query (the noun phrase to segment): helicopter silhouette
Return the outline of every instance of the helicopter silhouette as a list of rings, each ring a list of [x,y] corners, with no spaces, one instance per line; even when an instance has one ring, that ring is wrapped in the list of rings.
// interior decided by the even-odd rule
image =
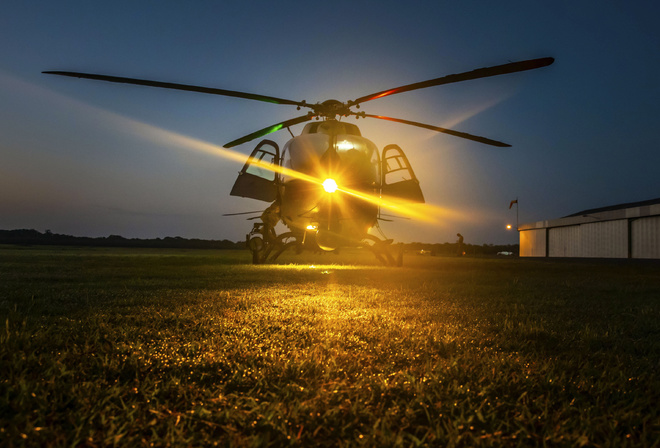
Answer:
[[[271,203],[262,213],[245,238],[255,264],[273,262],[288,248],[334,251],[342,247],[367,247],[384,265],[401,265],[401,254],[395,259],[389,251],[392,241],[369,233],[382,219],[381,208],[386,204],[424,203],[424,197],[409,160],[401,148],[394,144],[386,145],[380,153],[374,143],[362,136],[358,126],[342,121],[342,117],[372,118],[410,125],[497,147],[508,147],[512,145],[487,138],[419,122],[356,111],[362,103],[397,94],[430,87],[541,68],[552,64],[555,58],[547,57],[477,69],[380,91],[345,102],[332,99],[317,103],[311,103],[231,90],[106,75],[63,71],[43,71],[48,74],[220,95],[309,109],[307,113],[261,129],[223,145],[229,149],[285,128],[308,122],[299,136],[293,136],[281,150],[276,143],[267,139],[260,142],[254,149],[236,179],[230,194]],[[281,221],[289,230],[278,235],[274,227]]]

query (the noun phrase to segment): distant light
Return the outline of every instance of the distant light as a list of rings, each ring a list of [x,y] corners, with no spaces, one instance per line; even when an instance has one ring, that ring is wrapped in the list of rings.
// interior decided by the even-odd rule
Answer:
[[[316,230],[318,226],[314,225],[311,224],[306,227],[307,230]]]
[[[325,191],[329,193],[334,193],[338,188],[336,181],[332,179],[326,179],[322,184]]]
[[[344,140],[338,143],[337,144],[337,149],[342,150],[349,150],[354,149],[354,147],[353,143],[346,140]]]
[[[511,230],[512,229],[512,225],[511,224],[507,224],[506,226],[507,230]]]

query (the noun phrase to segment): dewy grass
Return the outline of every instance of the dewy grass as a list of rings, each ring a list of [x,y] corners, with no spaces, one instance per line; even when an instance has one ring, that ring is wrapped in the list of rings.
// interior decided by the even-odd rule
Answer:
[[[359,254],[329,255],[306,258],[290,255],[274,266],[251,266],[245,252],[17,248],[0,246],[0,446],[201,446],[421,446],[657,446],[660,438],[660,385],[656,373],[660,365],[660,271],[655,263],[631,263],[437,258],[408,255],[404,269],[381,268]]]

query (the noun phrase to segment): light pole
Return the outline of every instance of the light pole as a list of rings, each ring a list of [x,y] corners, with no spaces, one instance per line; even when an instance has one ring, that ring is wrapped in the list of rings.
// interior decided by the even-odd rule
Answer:
[[[516,230],[519,231],[519,220],[518,222],[519,217],[519,213],[518,198],[515,198],[517,199],[511,201],[510,204],[509,208],[510,210],[515,203],[516,206]]]

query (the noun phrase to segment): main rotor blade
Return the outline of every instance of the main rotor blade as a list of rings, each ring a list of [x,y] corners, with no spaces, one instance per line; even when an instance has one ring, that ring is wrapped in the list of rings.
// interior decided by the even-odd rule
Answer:
[[[381,216],[385,216],[398,219],[403,219],[408,220],[412,219],[410,217],[406,217],[395,215],[388,214],[382,213],[378,214]],[[387,221],[391,221],[393,220],[389,220]]]
[[[259,211],[242,212],[236,213],[230,213],[224,214],[221,216],[234,216],[252,214],[258,213],[262,213],[265,211],[261,210]]]
[[[351,102],[351,104],[357,104],[391,95],[410,91],[434,86],[499,75],[529,70],[539,68],[550,65],[554,62],[554,58],[548,57],[543,58],[505,64],[497,66],[477,69],[472,71],[458,74],[454,74],[426,81],[411,84],[379,92],[361,97]]]
[[[163,88],[197,92],[248,99],[277,104],[295,105],[302,107],[307,107],[304,102],[290,100],[274,97],[235,91],[213,88],[173,83],[138,79],[95,74],[61,71],[44,71],[43,74],[48,74],[105,81],[119,83],[123,83]]]
[[[223,145],[226,148],[230,148],[277,131],[284,128],[307,121],[311,120],[315,115],[305,115],[299,117],[288,120],[262,129],[240,138]]]
[[[381,119],[401,123],[431,130],[470,140],[489,145],[499,147],[512,147],[509,144],[478,136],[435,126],[408,120],[401,119],[377,115],[365,114],[359,116]]]

